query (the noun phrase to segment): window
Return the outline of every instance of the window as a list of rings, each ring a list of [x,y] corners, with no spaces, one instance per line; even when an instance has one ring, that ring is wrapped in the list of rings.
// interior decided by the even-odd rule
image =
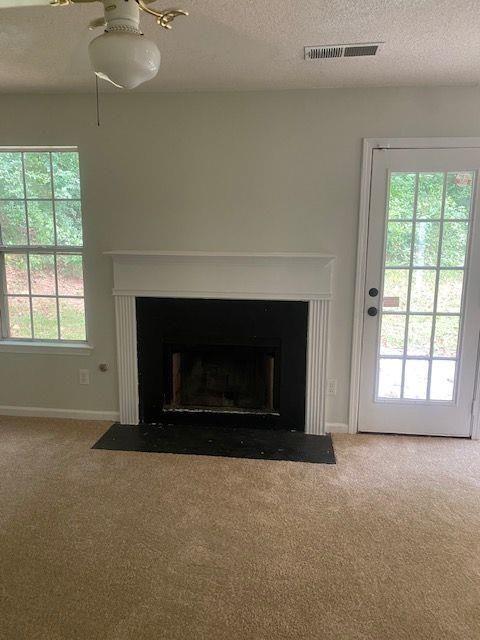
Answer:
[[[1,334],[2,340],[81,342],[86,340],[83,267],[83,236],[78,151],[72,148],[48,149],[0,149],[0,292]]]

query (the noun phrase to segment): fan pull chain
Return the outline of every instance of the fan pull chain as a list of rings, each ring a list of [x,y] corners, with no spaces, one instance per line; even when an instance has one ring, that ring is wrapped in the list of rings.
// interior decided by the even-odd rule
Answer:
[[[96,98],[96,110],[97,122],[97,126],[100,127],[100,117],[99,96],[98,77],[95,73],[95,78]]]

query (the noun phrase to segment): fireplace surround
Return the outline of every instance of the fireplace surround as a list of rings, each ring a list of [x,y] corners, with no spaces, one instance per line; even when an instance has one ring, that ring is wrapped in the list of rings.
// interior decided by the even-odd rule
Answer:
[[[332,291],[333,256],[316,253],[250,253],[202,252],[135,251],[121,250],[108,252],[113,257],[114,275],[114,290],[117,342],[117,360],[119,380],[120,423],[135,425],[140,423],[139,356],[137,338],[137,304],[140,299],[171,299],[207,301],[260,301],[265,304],[276,301],[305,303],[307,329],[304,373],[305,377],[304,428],[307,434],[321,434],[325,433],[325,407],[326,365],[329,309]],[[186,344],[179,342],[176,347]]]

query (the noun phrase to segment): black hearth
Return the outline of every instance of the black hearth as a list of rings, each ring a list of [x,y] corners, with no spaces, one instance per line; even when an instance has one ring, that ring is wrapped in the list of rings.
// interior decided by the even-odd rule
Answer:
[[[304,430],[305,418],[306,358],[308,305],[302,302],[137,298],[137,321],[140,415],[141,423],[239,426]]]

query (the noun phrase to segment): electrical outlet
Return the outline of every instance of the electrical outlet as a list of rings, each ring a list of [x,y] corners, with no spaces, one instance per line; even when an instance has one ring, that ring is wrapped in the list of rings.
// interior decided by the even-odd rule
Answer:
[[[89,374],[89,370],[87,369],[79,369],[79,384],[84,385],[89,385],[90,381]]]
[[[336,395],[337,391],[337,380],[335,379],[328,379],[327,384],[327,395],[334,396]]]

